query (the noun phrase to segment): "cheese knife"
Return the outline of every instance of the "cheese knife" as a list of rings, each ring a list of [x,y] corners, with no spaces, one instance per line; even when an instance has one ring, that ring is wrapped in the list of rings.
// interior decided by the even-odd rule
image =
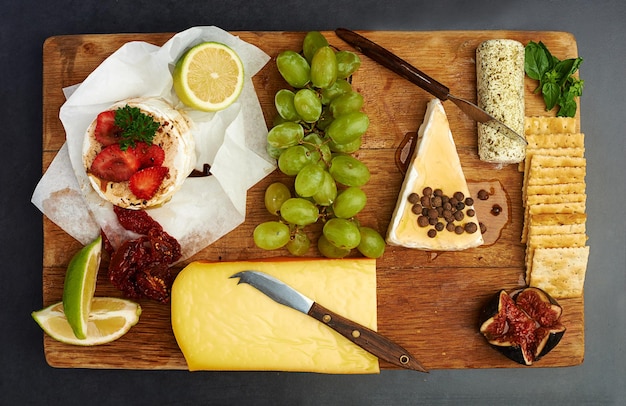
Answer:
[[[277,302],[308,315],[328,326],[355,344],[381,359],[399,367],[422,372],[428,372],[407,350],[376,332],[368,328],[335,313],[327,309],[283,282],[267,274],[258,271],[246,270],[233,275],[229,278],[239,278],[238,284],[247,283]]]
[[[452,101],[455,105],[469,117],[478,122],[489,126],[513,140],[527,144],[526,139],[508,126],[485,111],[470,101],[452,95],[449,88],[424,73],[396,55],[384,48],[359,34],[344,28],[339,28],[335,30],[337,36],[370,58],[404,78],[417,85],[442,101],[448,100]]]

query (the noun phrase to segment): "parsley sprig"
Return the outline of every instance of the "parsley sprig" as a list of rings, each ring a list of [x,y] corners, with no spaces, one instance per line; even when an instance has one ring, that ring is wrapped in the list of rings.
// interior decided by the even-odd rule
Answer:
[[[161,123],[155,121],[152,117],[141,112],[139,108],[126,105],[116,110],[115,117],[115,126],[121,130],[119,143],[122,150],[125,150],[129,147],[134,147],[137,142],[144,142],[150,145]]]
[[[583,60],[581,57],[567,59],[562,61],[552,55],[545,45],[541,41],[538,43],[531,41],[525,46],[525,72],[531,78],[539,81],[539,86],[535,89],[535,93],[542,93],[546,107],[546,111],[552,110],[556,105],[560,106],[556,116],[574,117],[577,109],[577,104],[575,98],[581,96],[583,91],[584,81],[573,76],[578,70]]]

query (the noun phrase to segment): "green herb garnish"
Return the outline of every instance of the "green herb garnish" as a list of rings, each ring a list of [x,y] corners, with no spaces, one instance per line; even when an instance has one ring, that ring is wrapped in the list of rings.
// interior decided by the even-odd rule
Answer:
[[[552,55],[547,48],[541,41],[538,43],[531,41],[525,46],[525,72],[530,78],[540,81],[534,92],[537,93],[541,92],[543,96],[547,112],[557,106],[560,106],[556,116],[570,117],[574,117],[577,109],[577,105],[575,98],[581,96],[583,91],[584,81],[573,76],[577,72],[583,60],[581,57],[562,60],[562,61]]]
[[[115,115],[115,126],[121,130],[119,143],[122,150],[125,150],[129,147],[134,147],[137,142],[144,142],[150,145],[155,135],[157,130],[160,126],[159,122],[155,121],[152,117],[141,112],[139,108],[127,105],[122,108],[117,109]]]

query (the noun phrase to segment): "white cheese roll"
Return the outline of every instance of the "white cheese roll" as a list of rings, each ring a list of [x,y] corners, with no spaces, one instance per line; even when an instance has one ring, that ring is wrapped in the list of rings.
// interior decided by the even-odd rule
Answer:
[[[103,147],[96,139],[94,133],[97,120],[94,120],[87,130],[83,145],[83,160],[90,181],[95,191],[104,199],[117,206],[132,209],[142,209],[161,205],[167,202],[180,188],[187,177],[194,168],[196,162],[195,147],[195,140],[192,133],[190,119],[183,113],[175,109],[162,99],[156,98],[135,98],[121,101],[114,104],[107,110],[115,110],[126,105],[139,108],[142,113],[152,116],[161,125],[152,142],[162,147],[165,153],[165,159],[162,165],[170,169],[168,174],[153,197],[148,200],[136,198],[130,189],[128,181],[120,182],[104,181],[88,171],[92,162]]]
[[[524,90],[524,65],[525,53],[524,46],[517,41],[506,39],[495,39],[482,42],[476,50],[477,89],[477,104],[494,117],[504,123],[519,134],[524,136],[524,121],[525,113]],[[480,159],[486,162],[504,164],[517,163],[523,161],[525,157],[525,143],[511,139],[500,133],[494,128],[478,123],[478,151]]]

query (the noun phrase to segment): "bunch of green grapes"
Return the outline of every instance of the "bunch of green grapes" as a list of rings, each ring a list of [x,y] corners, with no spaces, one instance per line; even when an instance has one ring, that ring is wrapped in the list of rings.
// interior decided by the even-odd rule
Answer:
[[[370,171],[364,163],[350,154],[360,149],[362,138],[369,126],[369,117],[361,111],[364,97],[352,88],[349,77],[360,68],[361,61],[357,54],[349,51],[335,51],[321,33],[313,31],[304,36],[302,53],[289,50],[280,53],[276,60],[279,73],[292,88],[278,90],[274,100],[278,114],[267,136],[267,149],[270,155],[277,160],[279,170],[286,175],[294,177],[294,196],[286,185],[280,182],[270,184],[265,193],[265,208],[278,219],[260,224],[254,230],[254,241],[258,247],[269,250],[285,247],[292,255],[301,256],[308,252],[311,242],[304,228],[321,220],[324,224],[317,245],[321,254],[330,258],[343,258],[355,248],[366,257],[377,258],[384,254],[385,241],[378,232],[359,223],[355,216],[365,207],[367,198],[361,187],[370,180]]]

